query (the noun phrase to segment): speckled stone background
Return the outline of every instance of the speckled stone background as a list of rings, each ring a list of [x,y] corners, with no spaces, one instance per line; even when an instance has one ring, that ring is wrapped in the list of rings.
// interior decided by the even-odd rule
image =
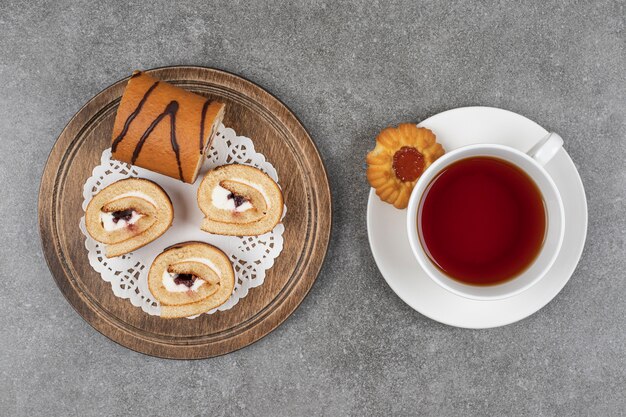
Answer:
[[[0,333],[0,416],[183,415],[221,416],[542,415],[622,416],[626,407],[626,42],[624,1],[564,2],[512,2],[364,1],[349,3],[309,1],[278,3],[150,1],[1,1],[0,6]],[[42,256],[37,228],[38,183],[49,151],[67,121],[91,96],[135,70],[175,64],[193,64],[217,67],[245,76],[274,93],[296,113],[315,140],[329,170],[334,202],[334,229],[326,263],[308,298],[281,327],[254,345],[220,358],[190,362],[155,359],[127,350],[99,334],[76,314],[56,287]],[[547,307],[521,322],[501,328],[479,331],[456,329],[429,320],[405,305],[387,286],[376,267],[367,244],[365,217],[368,189],[362,163],[378,132],[387,125],[422,119],[447,109],[469,105],[497,106],[518,112],[561,134],[583,178],[589,205],[589,233],[583,257],[569,284]]]

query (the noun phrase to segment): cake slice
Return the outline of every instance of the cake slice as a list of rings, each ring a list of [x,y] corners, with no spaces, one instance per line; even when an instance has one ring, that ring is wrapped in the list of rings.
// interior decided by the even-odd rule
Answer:
[[[153,241],[163,234],[171,226],[173,219],[173,209],[171,201],[163,189],[152,181],[136,178],[128,178],[116,182],[104,188],[93,197],[87,207],[85,215],[85,223],[87,231],[93,239],[105,245],[105,255],[110,258],[119,256],[128,253]]]
[[[201,225],[201,229],[210,233],[222,235],[247,236],[260,235],[271,231],[281,220],[284,205],[282,192],[278,185],[266,174],[258,169],[250,166],[234,164],[221,166],[207,173],[203,179],[198,190],[198,204],[205,217]]]
[[[150,269],[148,277],[148,285],[151,293],[160,304],[162,318],[184,318],[204,313],[218,307],[226,302],[234,291],[235,277],[233,267],[228,257],[218,248],[202,242],[186,242],[169,247],[155,259]]]

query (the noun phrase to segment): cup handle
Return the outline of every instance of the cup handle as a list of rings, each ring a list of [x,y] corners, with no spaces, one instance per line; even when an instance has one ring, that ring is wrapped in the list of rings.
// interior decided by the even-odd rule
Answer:
[[[537,161],[541,165],[545,166],[557,153],[562,148],[564,141],[557,133],[551,132],[543,138],[528,151],[528,155]]]

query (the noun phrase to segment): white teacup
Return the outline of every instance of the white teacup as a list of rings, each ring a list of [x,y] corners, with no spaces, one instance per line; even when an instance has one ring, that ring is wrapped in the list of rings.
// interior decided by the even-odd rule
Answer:
[[[554,182],[543,166],[560,150],[563,144],[562,138],[557,133],[550,133],[526,154],[508,146],[489,144],[479,144],[462,147],[445,154],[432,164],[421,176],[412,192],[408,205],[407,228],[411,248],[420,265],[435,282],[447,290],[460,296],[477,300],[494,300],[507,298],[518,294],[527,289],[543,278],[554,263],[562,245],[564,233],[564,209],[560,194]],[[517,166],[529,175],[537,185],[544,199],[547,216],[547,223],[545,239],[539,254],[533,263],[523,272],[515,278],[500,284],[488,286],[475,286],[462,283],[447,276],[433,263],[426,253],[420,241],[417,221],[418,211],[423,193],[432,180],[446,167],[459,160],[478,156],[488,156],[503,159]]]

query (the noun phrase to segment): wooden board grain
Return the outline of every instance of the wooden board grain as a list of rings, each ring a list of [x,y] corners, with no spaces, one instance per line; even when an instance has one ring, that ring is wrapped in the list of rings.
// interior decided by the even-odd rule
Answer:
[[[63,294],[80,315],[96,329],[111,339],[133,350],[159,357],[182,359],[206,358],[231,352],[256,341],[280,325],[297,307],[309,291],[319,272],[326,253],[331,227],[331,198],[326,172],[319,154],[309,135],[291,111],[276,98],[252,82],[223,71],[201,67],[162,67],[146,73],[207,97],[218,98],[227,104],[225,125],[254,140],[256,149],[265,155],[278,171],[286,203],[289,210],[285,219],[284,249],[266,276],[264,284],[252,290],[233,309],[193,319],[165,320],[145,313],[127,300],[115,297],[110,287],[89,264],[79,224],[82,214],[82,186],[99,161],[102,151],[110,146],[111,133],[116,111],[127,79],[115,83],[90,100],[70,121],[57,140],[51,152],[42,176],[39,198],[39,224],[44,254],[52,274]]]

